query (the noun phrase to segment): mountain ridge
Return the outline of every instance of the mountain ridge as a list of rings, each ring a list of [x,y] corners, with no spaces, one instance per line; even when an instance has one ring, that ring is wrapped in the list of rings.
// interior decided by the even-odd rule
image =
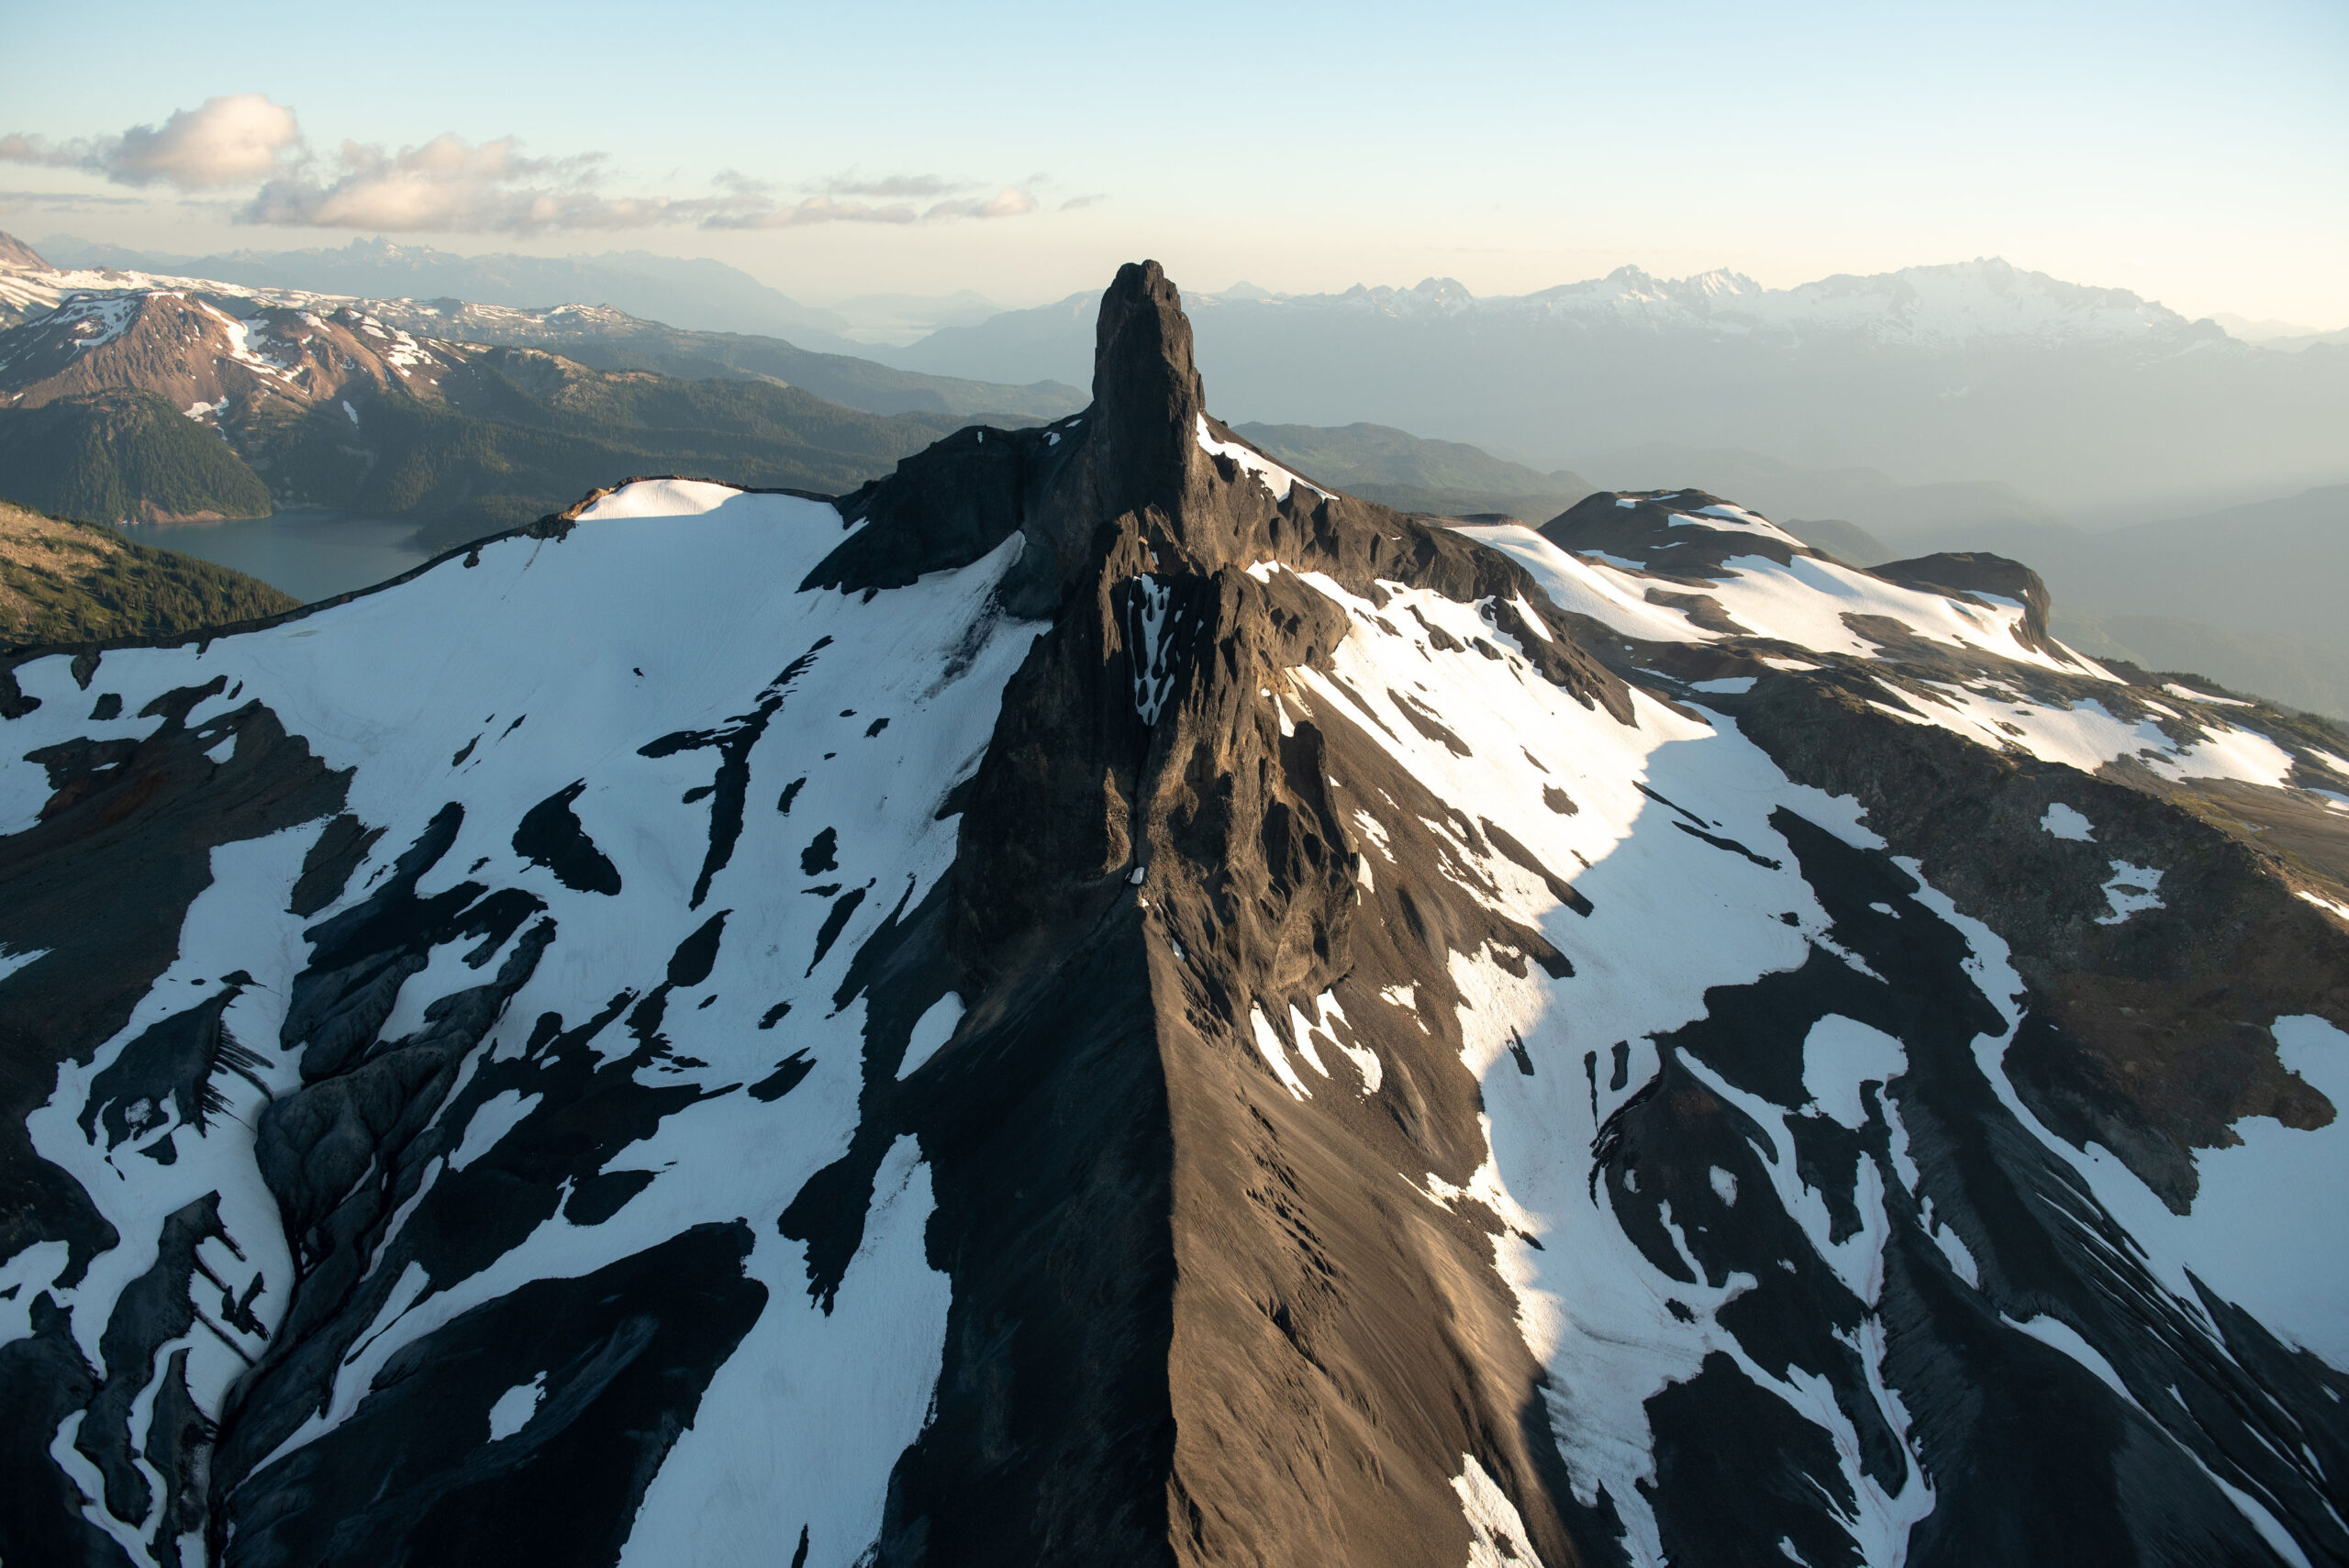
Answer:
[[[2339,1259],[2308,1244],[2349,1161],[2349,865],[2340,733],[2238,698],[2087,660],[2049,635],[2045,587],[2017,562],[1946,554],[1857,571],[1706,492],[1602,493],[1536,529],[1408,517],[1296,474],[1211,414],[1181,296],[1154,262],[1121,268],[1098,317],[1093,403],[1045,427],[961,429],[838,501],[640,481],[331,607],[178,649],[2,662],[0,1039],[0,1251],[23,1283],[0,1308],[0,1460],[32,1483],[0,1496],[0,1550],[42,1561],[363,1564],[502,1552],[518,1562],[1082,1563],[1740,1563],[1790,1545],[1811,1563],[2288,1561],[2349,1551],[2326,1480],[2349,1455]]]
[[[828,310],[805,305],[714,259],[679,259],[640,250],[550,258],[507,253],[462,256],[428,247],[356,237],[341,247],[280,252],[247,250],[200,256],[150,252],[52,236],[42,248],[66,261],[65,271],[107,270],[204,278],[231,284],[354,297],[459,297],[493,306],[543,309],[567,301],[610,306],[638,317],[669,321],[684,329],[761,330],[806,338],[825,351],[854,352],[843,318]]]
[[[784,380],[850,406],[882,414],[936,412],[1052,417],[1076,408],[1082,401],[1073,387],[1051,384],[1013,387],[901,371],[863,357],[863,346],[842,339],[837,352],[807,349],[782,339],[749,334],[687,330],[604,306],[573,304],[520,306],[449,297],[381,299],[311,288],[104,269],[55,268],[12,239],[21,254],[15,261],[0,255],[0,327],[24,325],[74,300],[96,301],[169,290],[247,300],[264,307],[329,315],[347,307],[421,336],[466,339],[503,346],[562,348],[603,369],[650,369],[695,380],[712,374]],[[164,261],[200,262],[205,259],[161,257]]]
[[[1369,313],[1397,319],[1490,315],[1502,319],[1575,320],[1653,332],[1698,327],[1730,335],[1809,330],[1854,332],[1891,346],[1948,345],[1975,336],[2039,342],[2143,338],[2171,348],[2228,338],[2215,322],[2190,319],[2126,290],[2068,283],[1988,257],[1973,261],[1910,266],[1878,274],[1840,274],[1776,290],[1724,268],[1669,280],[1628,263],[1599,278],[1553,285],[1520,295],[1476,295],[1454,279],[1430,277],[1412,286],[1355,284],[1342,291],[1288,295],[1248,287],[1197,296],[1198,306],[1293,311]],[[1046,306],[1000,315],[1043,324],[1082,316],[1097,296],[1079,294]],[[982,325],[941,329],[940,343],[968,339]],[[922,342],[896,351],[909,364],[921,359]]]
[[[952,417],[926,411],[876,417],[774,381],[730,374],[690,383],[641,371],[601,371],[538,348],[484,347],[410,329],[358,305],[304,296],[282,304],[195,286],[70,295],[54,309],[0,334],[0,486],[26,501],[108,520],[180,521],[269,515],[273,501],[414,517],[443,544],[539,517],[585,488],[652,468],[725,467],[744,483],[846,491],[956,426]]]
[[[1536,294],[1480,301],[1451,280],[1308,296],[1202,295],[1195,306],[1203,359],[1241,422],[1387,425],[1629,485],[1596,472],[1604,453],[1656,445],[1747,450],[1814,469],[1868,468],[1917,484],[2006,484],[2054,512],[2186,509],[2181,498],[2223,490],[2280,490],[2349,478],[2332,428],[2349,417],[2349,356],[2321,343],[2289,355],[2243,343],[2123,291],[2091,288],[1985,261],[1755,292],[1726,273],[1668,284],[1632,270]],[[1088,295],[944,330],[903,350],[872,352],[906,368],[1007,380],[1074,379],[1088,352]]]

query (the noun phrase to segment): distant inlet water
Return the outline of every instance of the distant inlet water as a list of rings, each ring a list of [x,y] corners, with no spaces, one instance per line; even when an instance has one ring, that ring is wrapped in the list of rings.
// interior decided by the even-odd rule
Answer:
[[[134,542],[177,551],[243,572],[307,604],[380,583],[418,565],[433,553],[418,543],[417,524],[321,508],[285,508],[268,517],[207,524],[130,525],[119,530]]]

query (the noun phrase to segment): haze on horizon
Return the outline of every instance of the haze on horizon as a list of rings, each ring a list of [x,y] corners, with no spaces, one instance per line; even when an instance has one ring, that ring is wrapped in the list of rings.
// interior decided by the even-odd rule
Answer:
[[[1012,306],[1064,296],[1145,252],[1194,289],[1246,281],[1289,293],[1453,276],[1481,295],[1521,293],[1636,264],[1667,277],[1727,266],[1771,286],[1990,254],[2077,283],[2129,288],[2182,313],[2349,327],[2349,9],[2318,0],[2217,7],[1998,5],[1904,14],[1819,1],[1765,13],[1709,0],[1656,7],[1496,6],[1439,23],[1396,5],[1191,7],[1175,31],[1152,16],[1039,3],[982,16],[930,5],[761,7],[692,0],[648,18],[604,0],[553,12],[423,3],[392,27],[334,20],[279,0],[240,7],[236,28],[199,25],[149,0],[118,10],[103,66],[26,75],[0,118],[0,227],[33,241],[55,232],[181,253],[337,246],[361,234],[455,250],[562,254],[626,248],[719,258],[804,300],[972,288]]]

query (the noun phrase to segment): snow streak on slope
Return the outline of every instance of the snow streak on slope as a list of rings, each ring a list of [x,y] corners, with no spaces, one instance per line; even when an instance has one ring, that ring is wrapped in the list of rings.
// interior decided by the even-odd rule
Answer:
[[[1261,482],[1276,500],[1287,498],[1293,486],[1300,485],[1319,495],[1327,494],[1238,440],[1220,440],[1212,433],[1205,415],[1198,416],[1195,436],[1201,449],[1215,456],[1227,459]]]
[[[830,506],[698,484],[649,483],[605,499],[561,542],[507,538],[396,589],[210,647],[107,652],[95,682],[136,715],[162,693],[211,684],[185,717],[194,728],[259,700],[351,779],[347,810],[381,833],[336,900],[306,917],[285,913],[317,826],[223,847],[185,923],[178,958],[115,1039],[61,1078],[30,1128],[40,1153],[75,1176],[122,1239],[77,1282],[59,1282],[61,1246],[42,1245],[9,1262],[0,1338],[22,1337],[37,1298],[68,1309],[82,1354],[135,1393],[182,1351],[195,1407],[217,1417],[230,1381],[283,1338],[295,1278],[253,1130],[341,1081],[278,1040],[321,932],[406,876],[409,904],[507,907],[421,952],[367,1054],[395,1061],[464,988],[512,978],[479,1043],[451,1062],[438,1115],[406,1144],[410,1181],[354,1287],[381,1303],[309,1416],[254,1459],[257,1487],[277,1469],[332,1496],[406,1358],[540,1282],[584,1277],[712,1227],[741,1230],[747,1288],[762,1301],[643,1499],[627,1562],[740,1562],[806,1529],[805,1562],[846,1564],[874,1538],[890,1464],[919,1429],[941,1353],[947,1285],[922,1255],[930,1180],[909,1139],[885,1161],[863,1244],[831,1299],[810,1298],[804,1244],[777,1235],[773,1219],[856,1126],[864,1000],[834,995],[864,935],[921,895],[953,857],[955,818],[941,804],[987,742],[1000,690],[1030,639],[980,611],[1019,545],[872,602],[791,588],[841,534]],[[214,1311],[198,1278],[196,1318],[130,1371],[100,1342],[109,1307],[155,1260],[167,1218],[217,1193],[219,1225],[195,1246],[196,1267],[253,1312]],[[449,1420],[540,1378],[544,1399],[486,1451],[524,1455],[594,1416],[595,1378],[583,1363],[535,1365],[526,1332],[490,1340],[464,1372]],[[250,1067],[210,1079],[221,1106],[208,1118],[147,1090],[133,1065],[142,1038],[241,971],[220,1018]],[[0,788],[17,823],[50,795],[27,751],[94,730],[144,731],[151,719],[91,726],[64,660],[18,669],[39,709],[13,723]],[[125,1551],[143,1561],[175,1483],[132,1457],[145,1487],[113,1485],[65,1431],[52,1449]],[[501,1209],[495,1253],[445,1246],[484,1202]],[[259,1518],[238,1528],[302,1539],[303,1519]],[[417,842],[438,846],[419,877],[392,867]]]
[[[1686,610],[1657,604],[1646,597],[1653,580],[1639,564],[1589,558],[1562,550],[1523,525],[1470,525],[1460,530],[1522,562],[1560,606],[1582,611],[1630,636],[1694,641],[1740,635],[1784,642],[1809,651],[1875,657],[1880,645],[1852,628],[1846,616],[1879,617],[1898,622],[1921,637],[1960,649],[2049,669],[2112,678],[2080,659],[2058,660],[2020,638],[2024,608],[2012,601],[1975,605],[1896,584],[1831,560],[1801,553],[1784,562],[1763,554],[1731,553],[1724,562],[1726,575],[1702,586],[1735,624],[1734,631],[1702,626]],[[1675,513],[1675,524],[1730,535],[1747,532],[1799,550],[1799,542],[1758,517],[1741,528],[1738,520]]]
[[[2166,702],[2047,637],[2019,598],[1980,588],[1960,594],[1906,584],[1813,553],[1763,518],[1741,508],[1717,505],[1670,512],[1673,553],[1635,561],[1598,549],[1568,550],[1522,525],[1462,526],[1460,530],[1524,563],[1556,603],[1636,641],[1747,646],[1774,667],[1798,669],[1829,663],[1865,673],[1886,715],[1946,729],[1977,744],[2095,773],[2113,762],[2130,763],[2166,782],[2228,781],[2272,789],[2308,790],[2295,768],[2330,769],[2329,754],[2297,742],[2289,751],[2274,737],[2237,721],[2243,702],[2164,686]],[[1673,503],[1669,496],[1617,500],[1617,508]],[[1740,541],[1759,536],[1752,553]]]
[[[2076,1173],[2160,1259],[2151,1277],[2114,1260],[2130,1290],[2160,1292],[2170,1326],[2224,1353],[2187,1269],[2298,1340],[2342,1357],[2338,1313],[2280,1234],[2307,1218],[2288,1204],[2238,1244],[2250,1194],[2283,1169],[2330,1192],[2349,1177],[2349,1140],[2282,1129],[2200,1161],[2213,1185],[2189,1216],[2175,1216],[2116,1160],[2069,1147],[2024,1110],[1999,1063],[2024,989],[1998,940],[1926,887],[1914,864],[1893,870],[1854,804],[1793,783],[1722,714],[1670,707],[1640,692],[1628,726],[1534,677],[1513,650],[1497,661],[1466,651],[1481,638],[1511,647],[1475,608],[1392,583],[1375,606],[1317,574],[1304,580],[1344,608],[1353,627],[1326,670],[1300,669],[1285,706],[1327,728],[1370,717],[1363,732],[1433,795],[1475,814],[1442,825],[1451,883],[1551,940],[1569,962],[1564,976],[1506,955],[1453,956],[1467,1065],[1481,1080],[1492,1163],[1466,1191],[1429,1180],[1435,1202],[1482,1201],[1501,1221],[1493,1264],[1517,1293],[1521,1332],[1550,1372],[1550,1420],[1584,1506],[1612,1498],[1634,1562],[1708,1557],[1690,1499],[1659,1466],[1659,1429],[1685,1419],[1677,1391],[1703,1388],[1710,1421],[1738,1385],[1767,1396],[1743,1418],[1772,1432],[1828,1511],[1773,1516],[1797,1561],[1903,1562],[1911,1529],[1937,1507],[1933,1473],[1887,1350],[1886,1278],[1922,1244],[1958,1289],[1983,1298],[1978,1263],[2018,1240],[1967,1223],[1962,1239],[1935,1210],[1973,1216],[1980,1198],[1910,1156],[1909,1115],[1945,1126],[1952,1103],[1991,1092],[2054,1168]],[[1889,996],[1937,985],[1959,987],[1979,1032],[1898,1025]],[[1405,874],[1383,844],[1396,804],[1374,795],[1355,805],[1374,878]],[[1564,605],[1580,562],[1545,562],[1546,541],[1523,534],[1509,542]],[[2080,1331],[2040,1337],[2118,1388],[2108,1361]],[[2203,1440],[2172,1402],[2162,1417],[2181,1462],[2199,1463]],[[2245,1522],[2265,1540],[2291,1542],[2265,1505],[2236,1490]],[[1258,1046],[1294,1093],[1304,1087],[1259,1015]],[[1899,969],[1922,945],[1948,952],[1943,974]],[[1885,879],[1864,898],[1842,884],[1872,861]],[[1758,1017],[1737,997],[1770,998]]]
[[[1651,1086],[1658,1065],[1653,1039],[1706,1015],[1705,992],[1798,967],[1830,924],[1768,821],[1783,806],[1865,839],[1850,806],[1794,786],[1729,726],[1680,716],[1640,695],[1634,727],[1581,706],[1509,661],[1504,684],[1474,655],[1430,659],[1420,644],[1380,633],[1373,609],[1324,580],[1308,579],[1346,606],[1357,624],[1328,675],[1301,675],[1316,710],[1344,711],[1337,682],[1375,697],[1382,743],[1441,799],[1469,802],[1549,867],[1588,867],[1574,883],[1594,906],[1588,917],[1572,915],[1536,874],[1503,860],[1485,863],[1499,907],[1550,937],[1575,964],[1571,980],[1513,977],[1496,962],[1455,960],[1468,1065],[1485,1084],[1499,1191],[1531,1214],[1539,1248],[1503,1237],[1503,1275],[1518,1282],[1527,1340],[1558,1378],[1553,1426],[1589,1503],[1601,1485],[1626,1508],[1638,1562],[1664,1561],[1654,1522],[1638,1508],[1639,1481],[1654,1482],[1644,1404],[1672,1383],[1695,1377],[1709,1351],[1740,1352],[1711,1316],[1754,1283],[1737,1274],[1710,1286],[1675,1278],[1648,1261],[1587,1184],[1586,1151],[1611,1114]],[[1927,1488],[1903,1474],[1873,1490],[1853,1473],[1862,1532],[1890,1542],[1931,1504]],[[1823,1381],[1771,1378],[1747,1359],[1744,1372],[1814,1420],[1846,1428]],[[1413,591],[1388,601],[1463,639],[1492,634],[1471,609]],[[1802,1205],[1788,1159],[1784,1192],[1823,1256],[1835,1257],[1822,1205]],[[1439,714],[1468,754],[1415,735],[1412,707]],[[1564,816],[1542,801],[1543,785],[1562,788],[1580,809]],[[1513,1043],[1534,1061],[1531,1075],[1512,1065]],[[1653,955],[1669,949],[1690,961],[1660,967]],[[1684,1324],[1667,1301],[1697,1313]],[[1692,909],[1686,889],[1706,888]]]

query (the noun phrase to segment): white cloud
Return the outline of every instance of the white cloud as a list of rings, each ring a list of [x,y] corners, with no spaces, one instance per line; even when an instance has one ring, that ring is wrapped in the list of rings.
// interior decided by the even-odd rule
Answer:
[[[167,183],[186,191],[242,184],[259,189],[232,212],[235,222],[251,225],[430,233],[524,233],[690,225],[710,229],[771,229],[833,223],[899,225],[1023,216],[1040,210],[1036,197],[1023,186],[1005,186],[992,196],[957,195],[973,183],[933,174],[836,175],[796,201],[778,195],[773,184],[729,169],[717,174],[709,195],[611,195],[599,187],[605,159],[599,152],[556,160],[525,156],[513,137],[473,144],[450,132],[400,150],[351,141],[321,157],[303,139],[293,111],[258,93],[210,98],[197,109],[175,111],[161,127],[137,126],[117,137],[61,142],[22,133],[0,136],[0,161],[83,170],[125,184]]]
[[[0,161],[50,167],[89,167],[91,143],[84,141],[55,143],[45,138],[19,133],[0,136]]]
[[[972,182],[928,174],[903,174],[867,178],[852,172],[826,181],[822,188],[825,194],[834,195],[924,199],[937,197],[970,188]]]
[[[92,193],[25,190],[0,190],[0,209],[61,212],[102,212],[127,206],[143,206],[146,198],[135,196],[115,196]]]
[[[302,138],[293,111],[257,93],[208,98],[198,109],[175,111],[161,128],[136,126],[120,138],[108,156],[108,177],[121,183],[142,184],[160,181],[188,189],[243,183],[268,177],[277,170],[281,158],[302,148]]]
[[[939,203],[924,214],[926,219],[947,217],[995,218],[1025,216],[1037,210],[1038,203],[1031,192],[1017,187],[1006,187],[991,198]]]
[[[854,199],[843,200],[829,195],[809,196],[795,204],[776,205],[763,199],[726,198],[707,205],[686,201],[674,204],[681,217],[690,214],[701,228],[716,229],[768,229],[834,222],[900,224],[926,223],[960,218],[991,218],[1023,216],[1037,210],[1036,198],[1025,189],[1007,186],[992,197],[941,201],[919,210],[903,202],[876,206]]]
[[[764,195],[743,195],[699,204],[698,226],[713,229],[769,229],[833,222],[910,224],[920,220],[921,215],[904,202],[876,206],[859,200],[837,198],[828,195],[812,195],[794,204],[778,204]]]
[[[119,136],[58,142],[21,132],[0,137],[0,161],[86,170],[119,184],[143,185],[162,183],[187,190],[248,183],[271,177],[306,151],[293,111],[257,93],[212,97],[195,109],[174,111],[161,126],[135,126]]]
[[[345,142],[336,154],[337,178],[323,182],[306,169],[270,181],[235,216],[239,223],[400,231],[462,232],[526,232],[551,228],[625,228],[662,222],[667,204],[660,199],[605,198],[590,188],[600,154],[556,161],[524,157],[512,137],[474,145],[447,132],[426,143],[395,152],[366,144]]]

